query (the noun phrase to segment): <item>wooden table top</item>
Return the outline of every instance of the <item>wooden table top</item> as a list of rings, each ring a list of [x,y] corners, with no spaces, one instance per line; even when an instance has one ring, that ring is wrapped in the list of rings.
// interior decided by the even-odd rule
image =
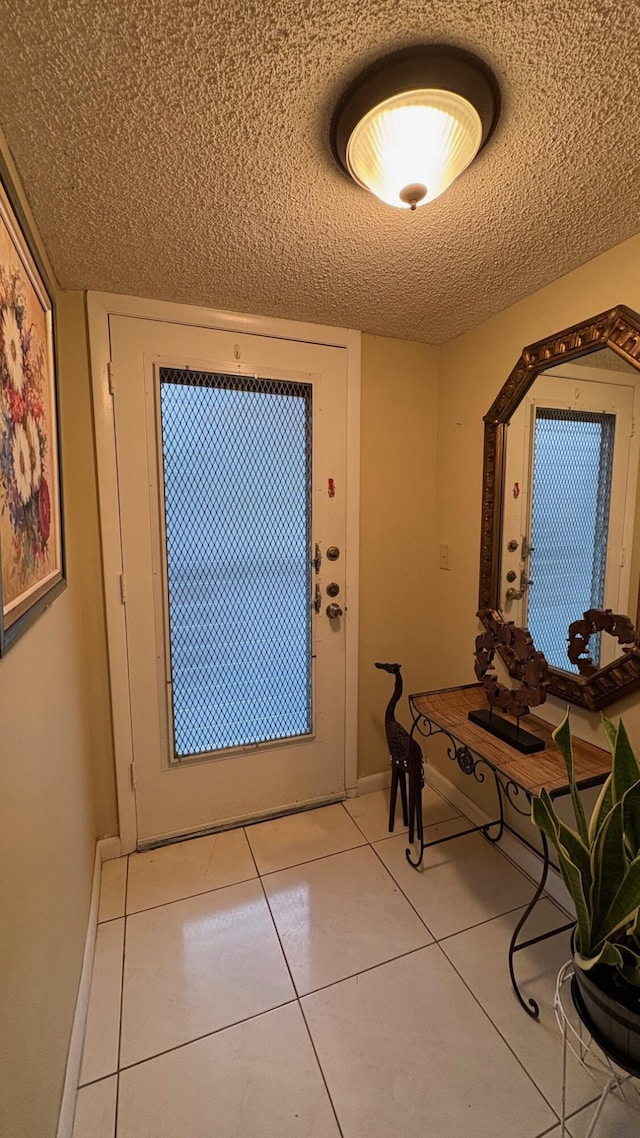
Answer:
[[[449,732],[455,740],[468,747],[477,755],[485,759],[500,773],[529,794],[538,794],[544,786],[552,798],[568,793],[567,774],[563,756],[552,739],[553,726],[533,715],[523,716],[520,722],[524,729],[545,739],[545,750],[529,755],[522,754],[468,719],[468,711],[488,708],[483,685],[473,684],[455,688],[409,695],[409,702],[415,716],[422,715],[433,723]],[[611,770],[610,752],[573,736],[574,773],[578,787],[582,789],[603,783]],[[514,723],[513,716],[502,716]]]

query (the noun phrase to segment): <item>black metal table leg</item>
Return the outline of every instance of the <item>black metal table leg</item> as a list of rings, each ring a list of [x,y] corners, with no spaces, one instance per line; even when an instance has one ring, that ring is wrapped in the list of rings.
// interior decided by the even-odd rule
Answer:
[[[547,879],[549,864],[549,851],[546,836],[541,830],[543,853],[543,867],[540,881],[532,898],[524,913],[517,924],[511,939],[508,956],[508,963],[512,986],[518,1000],[526,1012],[533,1018],[539,1018],[539,1004],[531,997],[526,1003],[519,989],[514,970],[513,959],[515,952],[529,944],[535,943],[540,939],[546,939],[546,937],[537,938],[517,946],[517,940],[519,934],[541,897]]]
[[[405,852],[406,859],[413,868],[419,869],[423,866],[425,848],[479,831],[492,843],[498,842],[506,829],[523,841],[542,860],[541,875],[532,897],[515,928],[509,944],[508,965],[511,983],[518,1002],[531,1018],[539,1019],[540,1009],[536,999],[525,998],[521,992],[515,975],[514,958],[516,953],[575,927],[575,919],[542,934],[519,941],[523,929],[544,892],[550,863],[548,842],[545,834],[541,832],[541,852],[510,824],[506,816],[506,803],[524,817],[530,817],[531,798],[534,792],[529,780],[511,774],[512,764],[508,761],[500,762],[500,756],[493,762],[475,750],[475,743],[464,743],[461,737],[440,723],[437,715],[432,719],[430,713],[421,709],[418,701],[421,697],[455,695],[464,688],[410,696],[410,707],[413,719],[411,738],[416,733],[429,740],[438,736],[448,741],[447,755],[465,775],[471,776],[479,783],[484,782],[487,768],[493,773],[498,799],[499,815],[495,820],[474,826],[425,842],[423,832],[421,811],[418,815],[418,801],[424,780],[420,781],[413,770],[408,770],[410,803],[409,814],[409,839],[411,844],[419,827],[419,851],[416,857],[412,848],[407,848]],[[605,772],[583,780],[581,788],[600,785],[606,776]],[[563,783],[551,791],[552,797],[559,797],[569,792]],[[520,793],[526,801],[526,809],[521,808],[518,803]]]
[[[496,771],[494,770],[494,777],[499,809],[499,819],[495,822],[489,823],[481,827],[481,831],[486,839],[493,843],[497,843],[502,838],[505,826],[503,792],[502,787]],[[487,832],[495,826],[497,826],[497,832],[493,835]]]

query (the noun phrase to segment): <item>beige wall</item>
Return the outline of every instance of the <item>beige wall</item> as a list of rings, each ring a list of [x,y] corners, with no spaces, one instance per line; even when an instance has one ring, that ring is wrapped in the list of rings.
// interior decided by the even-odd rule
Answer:
[[[359,716],[359,776],[364,776],[388,768],[388,755],[384,733],[384,710],[393,689],[390,676],[374,668],[374,661],[401,662],[406,692],[423,689],[430,677],[430,657],[434,553],[438,349],[422,344],[365,335],[362,342],[360,605]]]
[[[51,1138],[55,1136],[87,924],[96,836],[114,829],[111,751],[102,594],[100,583],[92,432],[82,296],[58,294],[58,346],[68,573],[69,587],[0,661],[0,752],[2,776],[0,790],[0,895],[2,899],[2,935],[0,939],[0,1022],[3,1039],[0,1105],[0,1134],[18,1138]]]
[[[436,542],[451,543],[451,572],[438,574],[433,608],[439,653],[437,686],[446,686],[473,681],[473,646],[478,625],[475,615],[477,608],[483,444],[483,418],[525,345],[622,302],[640,311],[640,236],[636,236],[508,309],[442,348],[439,402]],[[609,714],[623,714],[632,738],[640,749],[640,693],[614,704]],[[598,716],[575,710],[572,714],[574,730],[603,744]],[[458,781],[468,795],[481,794],[472,781],[459,776]],[[548,705],[558,721],[565,709],[550,697]],[[452,778],[452,767],[443,759],[437,763]]]

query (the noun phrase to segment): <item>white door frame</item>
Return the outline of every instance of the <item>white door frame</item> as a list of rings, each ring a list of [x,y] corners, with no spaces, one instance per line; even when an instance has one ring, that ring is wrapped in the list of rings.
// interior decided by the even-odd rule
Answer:
[[[347,483],[346,518],[348,555],[346,569],[346,595],[349,599],[349,616],[345,630],[346,672],[345,772],[346,793],[356,790],[357,782],[359,523],[361,336],[360,331],[210,309],[106,293],[88,292],[86,298],[93,405],[108,651],[120,839],[123,854],[135,851],[137,838],[134,791],[131,780],[133,754],[125,615],[121,594],[122,556],[115,430],[110,363],[109,316],[119,315],[344,348],[347,352]]]

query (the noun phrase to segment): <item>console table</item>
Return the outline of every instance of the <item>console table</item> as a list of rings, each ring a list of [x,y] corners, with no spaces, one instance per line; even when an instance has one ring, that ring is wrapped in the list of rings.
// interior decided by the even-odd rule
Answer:
[[[409,770],[409,840],[417,838],[420,848],[416,861],[410,848],[406,851],[407,860],[416,870],[422,865],[425,848],[478,831],[491,842],[498,842],[507,828],[539,855],[538,851],[505,821],[505,802],[520,814],[530,816],[530,801],[544,786],[552,799],[570,794],[563,755],[552,740],[552,726],[532,714],[521,718],[521,727],[545,739],[545,751],[525,755],[468,720],[468,711],[486,708],[486,698],[481,684],[470,685],[409,695],[409,705],[413,720],[410,736],[412,740],[418,734],[426,738],[442,736],[448,741],[447,755],[466,774],[483,783],[487,772],[494,778],[497,800],[497,817],[486,825],[469,827],[446,837],[425,842],[422,815],[421,791],[424,779],[422,770]],[[513,989],[522,1007],[533,1018],[539,1017],[539,1007],[534,999],[524,1000],[516,981],[513,959],[516,952],[573,927],[573,921],[540,935],[520,942],[519,936],[543,892],[549,870],[549,849],[546,835],[540,830],[542,849],[542,873],[532,898],[514,931],[509,948],[508,965]],[[578,788],[582,790],[602,784],[611,772],[610,753],[588,742],[573,738],[574,775]]]

